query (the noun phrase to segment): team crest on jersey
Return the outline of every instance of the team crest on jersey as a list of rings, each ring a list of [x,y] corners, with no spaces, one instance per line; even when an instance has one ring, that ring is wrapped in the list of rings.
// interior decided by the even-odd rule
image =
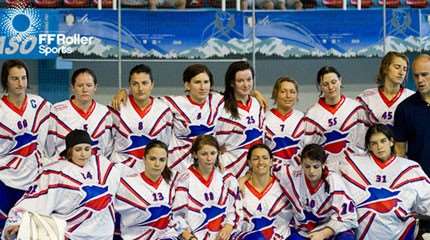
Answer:
[[[215,126],[211,126],[211,127],[201,124],[199,125],[192,125],[188,126],[190,133],[186,136],[183,138],[188,139],[194,137],[195,137],[208,134],[212,132],[213,131]]]
[[[401,191],[391,191],[387,189],[383,188],[381,188],[369,187],[367,191],[369,192],[370,196],[364,201],[357,206],[359,208],[366,208],[371,209],[379,213],[385,213],[389,212],[395,208],[396,208],[398,204],[401,200],[397,198],[397,197],[400,192]]]
[[[297,144],[298,144],[300,140],[292,140],[294,139],[287,137],[289,136],[286,136],[282,137],[274,137],[273,141],[275,142],[275,146],[273,150],[272,150],[274,155],[281,158],[286,159],[291,159],[298,151],[298,149]]]
[[[252,145],[257,144],[262,142],[261,138],[262,136],[262,131],[258,129],[254,128],[252,129],[246,129],[244,133],[246,137],[244,141],[239,145],[240,147],[238,148],[242,148],[249,149]]]
[[[324,218],[321,218],[317,216],[311,211],[303,210],[304,218],[303,220],[299,220],[299,222],[302,224],[300,225],[302,228],[306,228],[309,232],[313,230]]]
[[[337,154],[338,153],[342,152],[346,147],[349,142],[347,139],[348,133],[342,133],[336,130],[332,130],[334,131],[324,133],[325,139],[326,139],[322,145],[323,145],[325,150],[331,153]]]
[[[81,191],[85,194],[85,198],[80,202],[80,206],[83,206],[91,210],[96,211],[100,211],[104,209],[110,205],[112,201],[112,196],[109,192],[108,190],[108,186],[102,187],[103,186],[93,185],[87,185],[81,187]]]
[[[274,221],[274,219],[269,219],[263,216],[261,217],[255,217],[251,219],[251,221],[253,225],[253,229],[248,233],[247,233],[238,239],[243,240],[267,240],[272,239],[272,237],[274,233],[273,227],[272,225]]]
[[[164,229],[168,226],[169,222],[169,217],[171,210],[171,208],[167,206],[163,205],[160,206],[152,207],[147,208],[147,212],[149,213],[149,216],[146,220],[142,222],[137,224],[139,226],[148,226],[159,229]]]
[[[209,207],[202,209],[202,212],[204,216],[204,219],[202,223],[196,228],[195,232],[197,232],[204,229],[208,229],[208,230],[213,232],[217,232],[221,230],[224,219],[226,207],[221,208],[216,206],[211,206],[213,207]]]
[[[131,135],[129,138],[131,142],[131,143],[128,147],[121,151],[123,153],[127,154],[132,155],[140,159],[144,157],[144,149],[146,145],[152,141],[153,140],[145,135],[138,136],[136,135]]]
[[[17,136],[15,138],[16,145],[9,151],[9,154],[14,155],[18,155],[23,157],[27,157],[33,153],[37,148],[37,139],[38,135],[34,135],[27,132]]]

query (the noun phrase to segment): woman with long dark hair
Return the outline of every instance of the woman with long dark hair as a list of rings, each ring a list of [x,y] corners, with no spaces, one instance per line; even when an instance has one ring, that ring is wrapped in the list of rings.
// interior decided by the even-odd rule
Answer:
[[[256,99],[251,96],[254,86],[254,70],[248,62],[242,61],[231,63],[227,70],[225,76],[224,106],[220,111],[219,121],[216,127],[216,137],[218,142],[222,143],[221,149],[220,162],[225,170],[231,172],[234,176],[239,177],[246,173],[247,165],[246,156],[249,148],[254,144],[263,142],[264,136],[264,110]]]

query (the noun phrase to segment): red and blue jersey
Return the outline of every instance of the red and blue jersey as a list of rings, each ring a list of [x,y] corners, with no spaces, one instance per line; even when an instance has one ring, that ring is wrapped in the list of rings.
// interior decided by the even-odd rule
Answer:
[[[415,93],[415,92],[405,88],[401,88],[395,96],[389,99],[385,96],[381,89],[377,88],[372,88],[363,91],[357,98],[358,101],[365,106],[369,116],[369,120],[374,124],[379,123],[393,127],[394,125],[394,117],[395,111],[398,105],[404,100],[408,97]]]
[[[168,106],[161,100],[157,98],[150,98],[150,103],[144,109],[140,109],[131,95],[129,99],[119,112],[112,110],[114,150],[110,159],[114,162],[119,162],[135,170],[136,173],[140,173],[144,168],[143,162],[141,161],[144,157],[144,150],[147,144],[153,140],[158,140],[168,144],[172,136],[172,114]]]
[[[21,107],[18,108],[9,101],[5,95],[0,99],[0,114],[1,118],[0,123],[0,180],[6,185],[15,189],[26,190],[38,174],[42,164],[42,156],[44,151],[49,125],[49,119],[51,104],[40,97],[35,95],[27,94]]]
[[[192,142],[197,136],[204,135],[212,135],[214,131],[218,119],[220,107],[223,103],[223,98],[220,94],[214,93],[210,93],[204,103],[200,104],[193,101],[190,96],[167,96],[163,98],[169,107],[173,114],[173,119],[172,136],[169,143],[169,166],[173,171],[184,172],[192,163],[192,158],[190,152]]]
[[[249,97],[248,103],[244,104],[238,101],[238,108],[239,118],[235,119],[225,108],[221,109],[219,120],[215,132],[217,140],[225,151],[219,156],[220,162],[225,169],[233,174],[234,176],[239,177],[245,174],[247,169],[247,165],[246,156],[250,147],[257,143],[262,143],[264,139],[265,114],[263,109],[255,98]]]
[[[98,154],[107,157],[109,157],[112,151],[112,134],[111,130],[112,126],[112,120],[111,113],[107,107],[93,100],[87,111],[84,111],[72,102],[73,96],[72,99],[54,104],[52,108],[50,126],[48,134],[48,140],[49,144],[47,146],[49,156],[56,157],[65,149],[65,136],[71,131],[75,129],[79,129],[87,131],[91,138],[92,142],[92,150],[94,155]]]
[[[272,150],[275,160],[274,165],[290,164],[296,166],[300,165],[299,155],[301,150],[302,138],[304,131],[304,114],[297,110],[292,110],[284,115],[275,109],[272,109],[266,113],[266,117],[265,121],[266,125],[265,130],[265,142]]]
[[[384,162],[372,155],[354,156],[347,154],[345,158],[340,170],[345,181],[357,206],[359,228],[358,229],[358,239],[413,239],[416,221],[415,214],[430,215],[430,181],[417,162],[394,156]]]
[[[335,235],[339,233],[353,229],[357,227],[357,216],[356,207],[352,199],[349,194],[341,176],[334,172],[328,171],[323,171],[323,177],[317,185],[313,186],[305,177],[302,169],[294,169],[290,166],[284,166],[278,171],[274,172],[275,176],[279,178],[281,187],[291,203],[293,211],[293,224],[301,236],[307,237],[310,232],[319,230],[328,227],[334,231]]]
[[[47,165],[35,180],[34,184],[30,187],[23,197],[11,210],[6,225],[15,224],[20,222],[20,216],[23,210],[32,211],[44,215],[57,217],[66,221],[66,237],[73,239],[112,239],[114,228],[114,213],[113,202],[118,186],[120,178],[120,172],[111,162],[102,156],[96,156],[92,155],[89,161],[82,167],[66,160],[60,160]]]
[[[337,171],[340,159],[342,159],[345,152],[363,153],[364,145],[364,136],[367,130],[369,123],[365,107],[361,105],[356,101],[346,97],[342,96],[339,102],[335,105],[328,105],[322,98],[313,106],[307,111],[305,118],[305,128],[304,145],[314,143],[322,145],[329,154],[327,162],[328,168]]]
[[[250,180],[246,181],[243,188],[241,202],[242,200],[243,219],[240,225],[240,232],[236,239],[241,240],[252,240],[256,239],[265,240],[285,240],[290,234],[289,223],[293,214],[289,206],[289,201],[280,186],[278,180],[273,176],[270,181],[262,191],[258,191],[252,184]]]
[[[187,171],[180,175],[176,189],[173,204],[173,218],[177,230],[180,234],[186,229],[188,229],[199,239],[211,240],[216,238],[218,232],[222,229],[225,224],[230,224],[236,229],[241,218],[239,202],[239,190],[237,181],[231,173],[222,173],[217,169],[213,169],[208,178],[206,180],[195,167],[191,166]]]
[[[115,206],[115,210],[120,214],[121,228],[121,236],[125,239],[143,239],[150,240],[174,238],[180,234],[173,229],[173,224],[171,220],[171,207],[174,194],[174,185],[177,175],[171,180],[172,185],[168,183],[161,177],[156,181],[150,180],[142,171],[142,173],[126,177],[121,179],[116,197]]]

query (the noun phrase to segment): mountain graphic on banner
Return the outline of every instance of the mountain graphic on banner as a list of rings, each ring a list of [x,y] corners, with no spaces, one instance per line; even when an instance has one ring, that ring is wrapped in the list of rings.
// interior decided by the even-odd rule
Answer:
[[[235,58],[252,53],[253,42],[249,39],[240,39],[234,38],[227,41],[215,38],[211,38],[202,45],[190,48],[182,51],[172,50],[167,53],[162,53],[154,49],[150,49],[143,52],[139,49],[133,48],[128,49],[123,48],[121,52],[123,58],[144,58],[167,59],[199,59],[222,58]],[[272,37],[264,39],[255,39],[256,54],[262,57],[287,58],[322,57],[344,57],[348,58],[355,57],[379,57],[383,55],[383,48],[382,44],[370,45],[364,48],[341,50],[332,48],[326,49],[321,49],[317,47],[311,48],[304,48],[285,43],[283,39]],[[71,46],[73,51],[70,55],[66,55],[63,57],[79,57],[84,58],[88,57],[109,58],[114,58],[118,57],[118,46],[104,43],[102,39],[96,38],[91,44],[78,46]],[[410,36],[405,39],[389,36],[386,41],[388,51],[392,50],[400,52],[408,52],[426,50],[430,50],[430,37],[419,38],[419,37]]]

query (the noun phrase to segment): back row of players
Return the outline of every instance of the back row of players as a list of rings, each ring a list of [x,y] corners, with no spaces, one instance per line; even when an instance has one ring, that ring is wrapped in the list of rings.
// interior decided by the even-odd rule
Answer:
[[[279,170],[285,161],[294,166],[300,165],[299,154],[302,146],[312,143],[319,143],[329,154],[327,164],[330,170],[338,171],[345,159],[351,159],[354,153],[362,153],[366,146],[363,137],[368,126],[378,122],[393,124],[394,111],[398,103],[413,93],[401,86],[406,76],[408,61],[404,55],[392,52],[384,56],[378,78],[379,88],[367,90],[359,96],[363,104],[341,95],[341,76],[334,67],[324,67],[318,72],[317,79],[321,92],[321,99],[307,111],[306,117],[300,112],[293,109],[298,93],[297,83],[286,77],[277,80],[272,96],[277,106],[265,114],[259,103],[251,96],[253,85],[253,70],[247,62],[234,62],[226,72],[224,96],[211,91],[213,84],[212,74],[204,65],[196,64],[188,67],[182,75],[187,96],[165,97],[161,99],[150,97],[154,85],[150,69],[144,65],[139,65],[132,69],[129,80],[129,95],[125,105],[116,111],[95,102],[92,98],[96,90],[97,78],[90,69],[79,69],[72,75],[72,89],[74,94],[70,100],[55,104],[51,109],[49,103],[38,97],[26,93],[28,70],[20,61],[12,60],[5,63],[2,70],[2,84],[7,93],[2,99],[0,110],[3,117],[0,125],[2,142],[0,164],[0,191],[7,194],[9,203],[1,208],[5,218],[8,211],[38,175],[37,169],[42,165],[41,157],[44,151],[50,156],[56,156],[65,149],[64,137],[73,129],[83,129],[90,133],[92,152],[110,157],[113,162],[120,162],[121,172],[127,175],[143,171],[143,165],[139,162],[145,154],[144,148],[151,140],[156,139],[169,143],[169,168],[182,173],[188,171],[193,161],[190,151],[194,137],[213,134],[221,144],[219,151],[220,166],[238,178],[244,174],[248,166],[246,159],[249,148],[256,143],[266,142],[275,156],[275,168]],[[381,196],[391,197],[395,195],[380,194],[370,191],[380,197],[372,200],[378,202]],[[381,182],[387,182],[387,175],[378,175]],[[368,170],[356,167],[359,172]],[[375,216],[367,214],[372,221]],[[421,176],[425,182],[429,179]],[[362,172],[359,176],[366,178]]]

